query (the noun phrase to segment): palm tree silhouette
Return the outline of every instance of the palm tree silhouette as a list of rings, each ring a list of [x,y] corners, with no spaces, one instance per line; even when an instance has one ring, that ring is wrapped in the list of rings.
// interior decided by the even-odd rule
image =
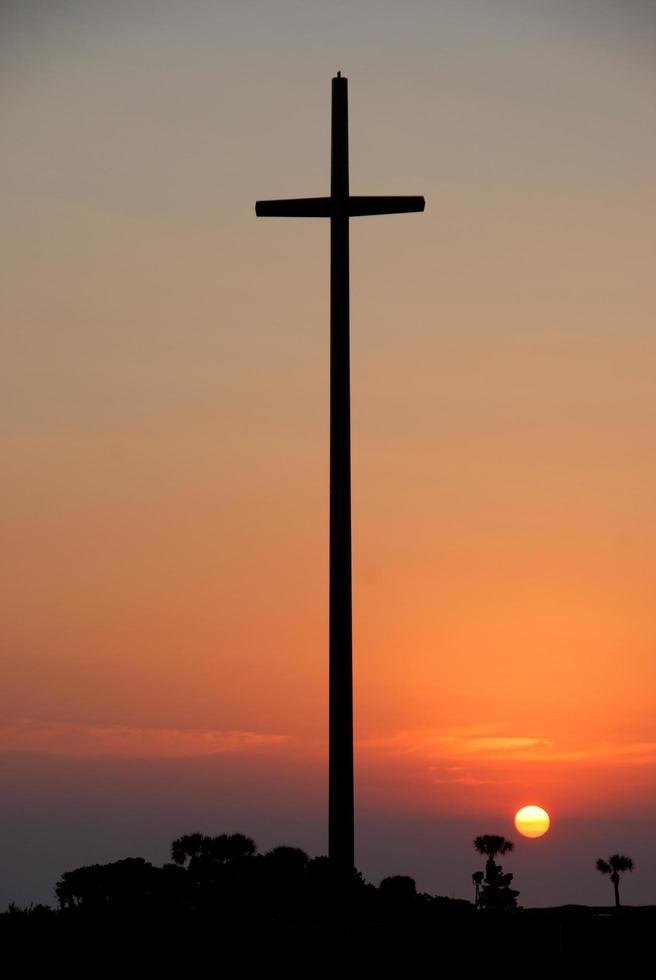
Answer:
[[[494,857],[498,854],[502,855],[512,851],[514,848],[514,843],[506,839],[500,835],[483,835],[475,837],[474,844],[475,850],[482,854],[487,855],[488,861],[493,861]]]
[[[201,833],[196,832],[192,834],[183,836],[173,841],[171,848],[171,856],[173,861],[179,865],[184,865],[188,857],[192,861],[199,856],[202,849],[205,838]]]
[[[199,833],[194,833],[190,835],[185,835],[173,841],[171,848],[172,860],[179,865],[185,865],[188,858],[190,869],[200,865],[216,864],[221,865],[241,859],[251,857],[257,852],[257,847],[251,838],[239,833],[231,834],[224,834],[214,837],[207,836]]]
[[[479,899],[480,887],[484,879],[484,872],[480,871],[472,873],[472,881],[475,887],[475,908],[478,909],[479,905]]]
[[[483,835],[475,838],[474,843],[475,850],[487,856],[485,868],[485,873],[478,899],[478,906],[488,909],[502,910],[516,907],[516,899],[519,893],[510,887],[514,875],[509,872],[504,874],[501,866],[496,864],[494,859],[498,853],[502,855],[512,851],[514,847],[514,843],[499,835]]]
[[[600,858],[596,863],[596,868],[600,873],[609,875],[614,887],[615,904],[616,908],[620,908],[619,888],[620,874],[626,871],[633,871],[634,867],[633,860],[629,857],[623,855],[615,854],[609,858],[608,862]]]

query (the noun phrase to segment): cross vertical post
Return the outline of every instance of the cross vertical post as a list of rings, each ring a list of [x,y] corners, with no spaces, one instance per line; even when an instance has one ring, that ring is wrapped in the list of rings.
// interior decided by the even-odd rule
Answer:
[[[330,415],[330,560],[329,583],[329,853],[335,877],[344,881],[354,868],[354,795],[353,762],[351,499],[350,402],[349,218],[348,211],[349,185],[347,79],[339,76],[332,80],[331,169],[331,218]]]
[[[349,190],[347,80],[339,72],[332,82],[331,154],[331,197],[261,201],[256,202],[256,215],[266,217],[330,217],[331,245],[330,278],[330,478],[329,667],[329,853],[334,887],[343,894],[348,888],[354,868],[353,701],[352,661],[351,489],[350,402],[349,219],[359,216],[424,211],[424,198],[417,196],[351,196]]]

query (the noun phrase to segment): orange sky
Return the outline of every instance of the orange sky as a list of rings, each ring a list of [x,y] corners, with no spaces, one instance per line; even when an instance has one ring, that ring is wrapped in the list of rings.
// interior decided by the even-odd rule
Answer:
[[[653,812],[656,696],[654,389],[654,19],[640,4],[586,6],[532,3],[357,4],[327,12],[317,4],[235,7],[192,0],[193,15],[144,1],[111,12],[67,2],[58,21],[41,5],[7,5],[2,121],[8,147],[0,171],[9,194],[3,226],[3,640],[6,674],[0,693],[0,750],[70,758],[175,759],[238,754],[255,779],[277,761],[323,780],[327,713],[328,237],[323,222],[255,222],[254,199],[327,192],[330,77],[340,66],[351,80],[352,192],[425,194],[426,214],[356,221],[352,231],[353,518],[356,726],[360,806],[385,813],[401,806],[413,814],[507,813],[527,801],[573,816],[601,806],[607,815]]]

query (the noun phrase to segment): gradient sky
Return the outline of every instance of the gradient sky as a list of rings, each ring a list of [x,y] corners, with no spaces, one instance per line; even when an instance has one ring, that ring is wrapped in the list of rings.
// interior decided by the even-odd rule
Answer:
[[[329,184],[330,77],[339,69],[350,78],[352,192],[424,194],[426,213],[352,221],[353,508],[358,864],[369,879],[409,872],[428,890],[470,898],[476,833],[513,833],[512,814],[523,803],[543,804],[553,816],[548,838],[521,843],[508,863],[525,904],[611,901],[611,886],[594,869],[595,858],[619,851],[633,856],[637,871],[624,884],[626,902],[656,901],[652,823],[656,814],[656,456],[655,314],[656,10],[647,0],[295,0],[5,0],[0,8],[2,427],[2,610],[0,901],[51,900],[55,878],[72,866],[137,854],[162,862],[172,837],[195,830],[251,832],[263,848],[287,841],[321,854],[326,848],[328,393],[328,227],[323,221],[255,221],[255,199],[326,194]]]

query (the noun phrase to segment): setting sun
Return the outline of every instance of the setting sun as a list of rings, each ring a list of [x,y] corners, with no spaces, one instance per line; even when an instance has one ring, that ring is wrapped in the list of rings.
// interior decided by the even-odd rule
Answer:
[[[548,813],[541,807],[533,805],[528,805],[519,809],[515,815],[515,826],[519,833],[528,838],[536,838],[542,836],[549,830],[550,824],[550,818]]]

